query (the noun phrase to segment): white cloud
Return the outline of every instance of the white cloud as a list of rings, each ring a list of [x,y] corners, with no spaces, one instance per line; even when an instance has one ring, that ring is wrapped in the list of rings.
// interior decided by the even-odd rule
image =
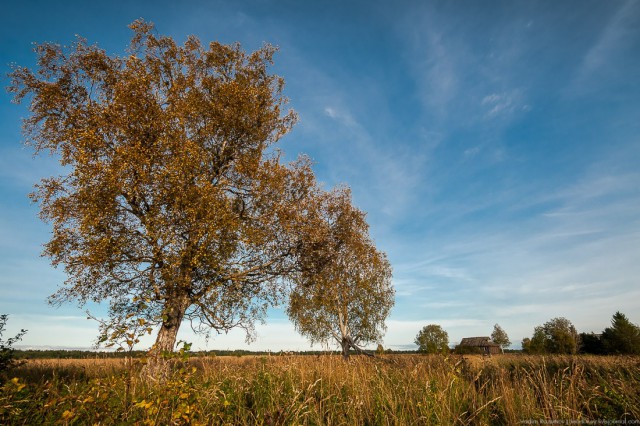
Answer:
[[[335,110],[334,109],[330,107],[326,107],[324,111],[330,117],[335,119],[336,117],[337,119],[337,114]]]
[[[487,95],[479,102],[485,111],[485,117],[489,119],[500,117],[507,117],[517,112],[528,111],[529,106],[523,104],[521,90],[513,90]]]
[[[358,123],[357,123],[349,112],[343,108],[339,109],[335,107],[326,106],[324,109],[325,114],[331,118],[355,132],[359,133],[363,131]]]
[[[93,345],[98,333],[98,328],[97,323],[87,320],[85,316],[53,315],[33,315],[16,313],[10,316],[7,325],[7,335],[12,336],[20,329],[28,330],[19,344],[23,346],[36,347],[45,346],[88,349]]]
[[[255,351],[259,351],[270,350],[274,351],[285,350],[321,350],[321,345],[312,346],[307,339],[296,332],[294,327],[288,320],[270,320],[265,324],[256,326],[257,337],[255,341],[248,343],[244,340],[246,336],[243,330],[238,329],[234,329],[225,334],[212,334],[208,342],[203,336],[194,334],[189,328],[187,324],[183,324],[179,338],[193,343],[193,350],[232,349],[243,349]]]

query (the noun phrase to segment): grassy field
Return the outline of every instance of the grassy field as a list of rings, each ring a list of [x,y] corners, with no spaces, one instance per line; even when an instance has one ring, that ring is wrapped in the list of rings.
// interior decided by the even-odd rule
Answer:
[[[481,357],[390,355],[372,359],[356,357],[345,363],[339,356],[271,356],[196,358],[177,361],[163,374],[150,375],[142,363],[111,359],[61,360],[33,360],[11,371],[0,391],[0,424],[18,425],[53,424],[159,424],[191,424],[270,425],[291,424],[326,425],[396,425],[574,424],[639,424],[640,414],[640,357],[534,357],[503,355],[485,359]]]

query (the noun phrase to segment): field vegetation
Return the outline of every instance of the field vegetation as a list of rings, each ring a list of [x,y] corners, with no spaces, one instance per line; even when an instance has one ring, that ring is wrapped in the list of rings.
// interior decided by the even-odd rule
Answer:
[[[88,359],[31,360],[7,372],[0,394],[0,423],[9,425],[36,424],[195,424],[248,424],[255,425],[300,424],[314,425],[359,424],[528,424],[553,420],[560,424],[585,424],[602,420],[632,423],[640,418],[640,357],[498,355],[487,359],[480,356],[404,355],[386,355],[370,358],[356,356],[345,362],[339,355],[202,357],[189,358],[184,354],[168,363],[163,374],[150,374],[144,359],[116,359],[99,357]]]

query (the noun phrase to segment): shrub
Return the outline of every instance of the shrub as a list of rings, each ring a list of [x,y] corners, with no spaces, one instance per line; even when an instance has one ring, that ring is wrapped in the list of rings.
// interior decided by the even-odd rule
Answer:
[[[27,330],[22,329],[14,338],[8,338],[5,342],[2,338],[6,323],[8,319],[8,315],[3,313],[0,317],[0,373],[1,373],[7,370],[16,363],[14,356],[14,350],[13,345],[18,341],[20,341]]]

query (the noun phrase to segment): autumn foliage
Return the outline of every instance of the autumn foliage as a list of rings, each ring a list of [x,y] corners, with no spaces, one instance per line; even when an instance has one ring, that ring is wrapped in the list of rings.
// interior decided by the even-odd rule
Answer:
[[[322,189],[318,187],[309,160],[304,157],[285,165],[275,144],[296,122],[296,114],[284,109],[283,78],[268,72],[276,49],[268,45],[252,53],[245,53],[238,44],[226,45],[214,41],[207,46],[191,35],[182,46],[169,37],[156,35],[151,24],[140,20],[130,25],[134,33],[127,56],[113,56],[80,38],[69,47],[48,43],[36,45],[37,71],[17,66],[10,75],[16,102],[29,101],[30,115],[24,120],[25,141],[38,153],[48,150],[59,157],[62,174],[41,180],[31,197],[40,204],[42,219],[52,224],[52,237],[43,250],[54,266],[62,265],[69,279],[50,299],[54,304],[70,301],[110,302],[112,329],[126,319],[140,320],[146,326],[160,326],[155,349],[161,352],[174,350],[178,328],[185,318],[194,321],[197,329],[223,331],[242,326],[250,339],[254,323],[264,318],[267,307],[284,301],[294,274],[300,271],[310,228]]]

